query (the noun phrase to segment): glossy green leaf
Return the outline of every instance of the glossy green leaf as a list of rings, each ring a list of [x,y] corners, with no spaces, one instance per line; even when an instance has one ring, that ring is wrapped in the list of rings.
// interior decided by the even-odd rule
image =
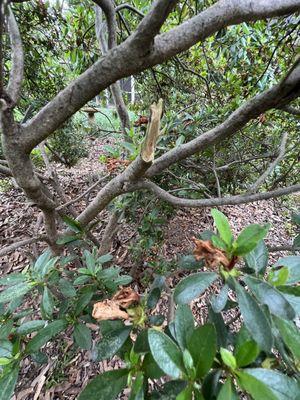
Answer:
[[[35,332],[45,327],[46,323],[46,321],[42,320],[31,320],[33,321],[28,321],[24,323],[19,327],[17,329],[17,333],[23,335],[29,334],[33,332]]]
[[[62,245],[77,241],[80,237],[79,235],[65,235],[64,236],[57,238],[59,239],[55,242],[59,245]]]
[[[147,353],[144,358],[143,360],[142,369],[144,373],[145,376],[151,379],[158,379],[162,377],[162,376],[166,374],[161,370],[156,362],[153,357],[151,353]]]
[[[54,299],[52,294],[46,285],[44,288],[42,300],[42,308],[47,318],[49,318],[52,316],[54,309]]]
[[[24,282],[22,282],[3,290],[0,294],[0,303],[5,303],[9,302],[26,294],[33,288],[32,284]]]
[[[224,348],[220,348],[220,353],[223,363],[232,370],[235,370],[237,366],[237,363],[235,358],[231,351],[228,350]]]
[[[25,274],[17,273],[12,273],[5,276],[2,276],[0,279],[0,285],[6,286],[10,286],[18,284],[18,283],[26,281],[28,278]]]
[[[254,224],[246,227],[239,235],[234,243],[235,250],[233,251],[234,255],[243,256],[255,249],[259,242],[264,239],[267,234],[270,227],[269,224],[264,226],[256,224]]]
[[[178,267],[181,269],[191,270],[200,269],[202,265],[203,267],[203,262],[201,261],[197,261],[193,255],[183,255],[185,256],[181,256],[178,261]]]
[[[215,328],[212,324],[206,324],[195,329],[187,343],[187,347],[189,351],[192,356],[196,370],[197,377],[203,377],[210,369],[213,363],[214,358],[216,353],[216,344],[217,340]]]
[[[231,378],[227,378],[225,382],[222,386],[217,398],[217,400],[238,400],[238,397],[235,389],[232,382]]]
[[[176,339],[181,349],[187,349],[187,343],[192,334],[194,330],[194,319],[193,315],[189,306],[184,304],[180,304],[177,308],[175,314],[174,326]]]
[[[258,346],[255,341],[249,340],[248,340],[239,346],[237,352],[236,351],[235,356],[237,363],[238,367],[244,367],[250,364],[255,361],[260,352],[260,350]]]
[[[188,384],[184,381],[178,380],[173,380],[175,381],[170,381],[164,384],[160,390],[152,392],[150,396],[149,395],[149,400],[176,400],[177,396],[182,392],[187,385]]]
[[[108,333],[104,335],[96,345],[97,352],[96,361],[99,361],[111,358],[116,354],[126,341],[131,331],[131,327],[125,327],[125,326],[120,329],[115,330]]]
[[[71,282],[66,279],[62,278],[59,281],[59,288],[64,297],[69,298],[75,297],[76,295],[76,291],[74,287],[71,283]]]
[[[8,337],[12,330],[14,325],[14,323],[13,319],[10,319],[0,324],[0,340],[4,339],[4,341]]]
[[[45,327],[40,330],[39,331],[28,343],[25,349],[27,353],[34,353],[38,351],[43,346],[52,338],[62,331],[66,328],[68,324],[65,320],[57,320],[50,323]]]
[[[78,347],[88,350],[91,348],[92,340],[91,331],[85,324],[81,323],[77,323],[74,328],[73,334],[74,340]]]
[[[254,400],[278,400],[274,393],[271,390],[267,385],[260,380],[253,376],[245,372],[239,371],[237,372],[238,380],[239,384],[243,390],[244,390],[252,396]]]
[[[5,373],[4,375],[0,377],[0,400],[9,400],[12,396],[14,392],[14,389],[16,385],[18,377],[19,369],[20,368],[16,367],[11,370],[6,372]]]
[[[233,237],[229,223],[228,219],[227,218],[223,213],[216,209],[212,209],[211,212],[212,217],[213,215],[214,222],[216,226],[219,233],[220,237],[226,244],[230,249],[230,247],[233,241]]]
[[[174,293],[174,298],[175,302],[181,304],[185,304],[189,303],[194,299],[199,296],[216,280],[218,276],[216,273],[208,272],[202,272],[190,275],[182,280],[176,287]]]
[[[258,279],[250,276],[245,276],[244,281],[261,304],[264,304],[268,306],[271,313],[285,319],[295,319],[295,313],[292,307],[280,292],[275,288],[269,284]]]
[[[257,343],[259,347],[267,352],[271,350],[273,343],[273,338],[270,324],[264,313],[259,305],[255,300],[241,285],[234,281],[235,289],[237,295],[238,303],[240,310],[244,320],[245,325],[252,337]]]
[[[300,332],[293,321],[287,321],[283,319],[277,318],[275,316],[274,320],[276,325],[285,344],[290,350],[296,359],[300,361]]]
[[[66,215],[63,215],[62,218],[65,223],[73,232],[77,233],[81,233],[84,231],[79,221],[76,220]]]
[[[219,313],[225,308],[228,298],[228,293],[229,289],[228,285],[224,285],[219,294],[215,296],[213,296],[211,300],[211,304],[212,308],[215,313]]]
[[[300,281],[300,256],[288,256],[280,259],[276,262],[274,266],[276,267],[283,266],[288,268],[289,272],[289,276],[287,281],[286,284],[292,284],[299,283]]]
[[[130,395],[129,400],[144,400],[144,387],[143,389],[144,379],[143,374],[140,372],[138,372],[136,377],[134,381],[132,386]]]
[[[245,255],[244,260],[245,258],[246,266],[249,268],[255,271],[256,275],[257,275],[264,272],[267,266],[268,262],[268,256],[269,258],[268,250],[263,240],[261,240],[253,250]]]
[[[277,400],[299,400],[300,388],[300,382],[278,371],[260,368],[254,368],[252,369],[246,369],[245,371],[247,374],[252,376],[264,383],[274,394]]]
[[[193,400],[193,389],[192,385],[188,385],[182,392],[177,395],[176,400]]]
[[[177,379],[181,377],[184,370],[182,356],[180,350],[177,346],[168,336],[161,332],[157,331],[151,328],[148,332],[148,339],[151,352],[154,359],[158,365],[165,373],[174,378]]]
[[[117,369],[119,370],[107,371],[102,374],[97,376],[89,382],[83,391],[79,394],[78,400],[115,400],[118,394],[126,387],[127,381],[128,370],[124,369]]]

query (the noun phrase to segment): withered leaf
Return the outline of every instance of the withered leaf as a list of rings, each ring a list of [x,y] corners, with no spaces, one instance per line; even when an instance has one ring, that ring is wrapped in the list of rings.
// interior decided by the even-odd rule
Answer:
[[[119,304],[122,308],[127,308],[133,304],[137,302],[139,302],[140,298],[139,294],[129,287],[125,288],[122,288],[113,296],[112,300]]]
[[[123,310],[121,310],[119,305],[116,301],[107,299],[102,302],[98,302],[94,304],[93,309],[92,315],[97,321],[106,320],[124,319],[128,319],[128,314]]]
[[[230,260],[227,257],[224,252],[214,246],[209,240],[205,241],[196,239],[197,238],[192,238],[192,239],[196,246],[193,253],[197,261],[204,260],[207,266],[213,269],[217,267],[221,264],[226,268],[228,268],[230,264]]]

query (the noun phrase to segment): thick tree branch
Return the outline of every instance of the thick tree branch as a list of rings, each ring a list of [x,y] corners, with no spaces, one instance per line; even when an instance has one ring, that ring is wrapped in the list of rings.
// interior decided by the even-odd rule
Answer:
[[[281,107],[281,110],[285,111],[285,112],[295,116],[300,117],[300,109],[298,109],[292,106],[283,106],[285,107]]]
[[[252,119],[257,117],[262,113],[272,108],[277,108],[278,104],[283,105],[284,102],[288,103],[300,95],[300,65],[298,63],[279,84],[260,94],[251,99],[237,109],[222,123],[216,127],[202,134],[193,140],[187,143],[169,151],[157,159],[152,166],[147,172],[146,176],[149,177],[156,175],[173,164],[190,156],[219,141],[229,137],[242,128]]]
[[[293,13],[300,10],[300,0],[258,0],[254,2],[250,0],[221,0],[193,18],[168,32],[156,36],[151,50],[146,53],[145,46],[140,46],[145,36],[146,41],[157,33],[168,14],[175,3],[174,1],[161,1],[155,2],[153,8],[141,23],[140,28],[124,42],[109,52],[62,91],[24,126],[23,144],[24,148],[28,152],[55,130],[67,119],[82,107],[88,101],[116,81],[167,60],[179,53],[188,49],[196,43],[203,40],[223,28],[234,24]],[[156,16],[158,19],[149,33],[146,29]]]
[[[22,42],[19,30],[14,16],[11,8],[9,8],[8,21],[8,27],[9,33],[12,52],[12,67],[10,73],[9,81],[7,89],[7,92],[15,105],[17,103],[20,95],[21,87],[23,79],[24,67],[24,58]]]
[[[172,195],[166,191],[162,189],[154,183],[150,181],[140,181],[132,185],[129,191],[136,190],[145,189],[149,190],[159,198],[177,207],[208,207],[213,206],[234,205],[269,199],[278,197],[298,192],[300,191],[300,184],[274,190],[274,191],[258,193],[256,194],[246,194],[219,198],[203,199],[197,200],[180,198]]]
[[[18,242],[16,242],[10,245],[6,246],[1,249],[0,250],[0,257],[4,256],[14,251],[20,247],[28,245],[42,241],[47,241],[47,239],[45,236],[42,236],[38,237],[34,237],[22,240]]]

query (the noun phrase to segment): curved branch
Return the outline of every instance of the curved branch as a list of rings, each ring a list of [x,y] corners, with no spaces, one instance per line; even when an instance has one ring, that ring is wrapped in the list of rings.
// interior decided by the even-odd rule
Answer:
[[[213,206],[234,205],[269,199],[278,197],[294,193],[300,192],[300,184],[274,190],[274,191],[258,193],[254,194],[247,194],[224,197],[220,198],[204,199],[197,200],[180,198],[172,195],[158,186],[154,183],[150,181],[140,181],[134,184],[133,183],[131,190],[145,189],[149,190],[159,198],[177,207],[208,207]]]
[[[42,141],[85,104],[103,90],[119,79],[142,71],[149,67],[167,60],[179,53],[188,49],[199,41],[203,40],[226,26],[271,17],[289,14],[300,10],[300,0],[258,0],[254,2],[250,0],[230,1],[221,0],[195,17],[168,32],[156,36],[151,51],[145,54],[145,47],[139,49],[134,42],[138,37],[134,34],[102,58],[71,83],[43,108],[28,122],[24,125],[23,144],[24,149],[28,152]],[[151,21],[156,14],[152,13],[146,22],[141,22],[144,28],[147,21]],[[139,32],[143,37],[143,28]]]
[[[7,92],[15,105],[17,103],[20,96],[21,87],[23,79],[24,67],[24,58],[22,42],[19,30],[14,16],[11,8],[9,8],[8,21],[8,29],[9,33],[12,52],[12,67],[10,73],[9,82],[7,88]]]
[[[39,236],[41,237],[36,237],[25,239],[2,248],[1,250],[0,248],[0,257],[4,256],[14,251],[20,247],[35,243],[42,241],[43,241],[47,242],[47,238],[44,236]]]
[[[126,3],[120,5],[115,8],[116,13],[120,12],[122,10],[127,9],[135,13],[141,17],[143,18],[146,15],[139,10],[130,4]]]

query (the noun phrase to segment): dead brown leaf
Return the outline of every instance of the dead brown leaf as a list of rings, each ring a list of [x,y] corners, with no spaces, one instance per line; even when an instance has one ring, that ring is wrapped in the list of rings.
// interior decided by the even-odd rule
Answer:
[[[209,240],[205,241],[196,239],[197,238],[192,238],[192,239],[196,246],[194,250],[194,255],[197,261],[204,260],[207,266],[213,269],[217,268],[220,264],[227,268],[228,268],[230,264],[230,260],[226,256],[224,252],[217,248],[213,246],[213,245]]]
[[[95,303],[93,309],[92,315],[97,321],[106,320],[124,319],[128,319],[128,314],[124,311],[120,309],[120,306],[116,301],[107,299],[102,302]]]
[[[139,302],[140,298],[139,294],[129,287],[125,288],[122,288],[113,296],[112,300],[119,304],[122,308],[127,308],[133,304],[137,302]]]

